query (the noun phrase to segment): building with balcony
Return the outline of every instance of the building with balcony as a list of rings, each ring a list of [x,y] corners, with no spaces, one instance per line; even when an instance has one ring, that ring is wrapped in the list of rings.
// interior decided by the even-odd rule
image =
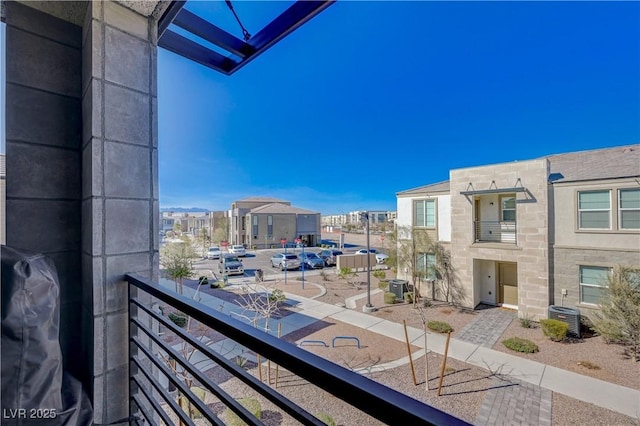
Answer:
[[[531,160],[451,170],[450,180],[397,193],[398,213],[397,226],[407,226],[427,233],[431,241],[443,243],[450,250],[458,281],[465,291],[465,305],[471,308],[483,303],[501,305],[518,309],[520,313],[537,319],[546,317],[549,304],[578,307],[586,314],[597,307],[602,291],[602,282],[608,271],[617,264],[640,267],[640,145],[554,155]]]

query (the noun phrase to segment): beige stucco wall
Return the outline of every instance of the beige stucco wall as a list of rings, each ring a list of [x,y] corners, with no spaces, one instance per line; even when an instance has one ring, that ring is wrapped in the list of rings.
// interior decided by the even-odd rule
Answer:
[[[556,247],[567,248],[599,248],[640,251],[640,230],[618,230],[617,199],[617,190],[625,188],[639,188],[636,180],[632,178],[626,179],[618,179],[597,181],[554,184],[552,188],[553,200],[553,215],[555,223],[553,228],[552,241]],[[611,205],[612,209],[611,220],[611,230],[578,230],[577,195],[578,191],[593,190],[601,190],[611,190]]]
[[[518,304],[520,315],[526,315],[536,318],[546,317],[549,299],[548,278],[549,265],[548,250],[548,190],[547,185],[548,167],[546,159],[541,159],[480,167],[452,170],[450,174],[452,239],[451,245],[453,262],[456,269],[459,283],[466,291],[466,306],[473,307],[488,297],[481,292],[488,287],[486,283],[480,282],[478,274],[474,273],[474,259],[517,263],[518,283]],[[473,196],[464,196],[459,192],[473,190],[484,190],[492,188],[512,188],[516,186],[524,186],[528,191],[516,193],[517,244],[499,243],[474,243],[473,233],[474,207]]]

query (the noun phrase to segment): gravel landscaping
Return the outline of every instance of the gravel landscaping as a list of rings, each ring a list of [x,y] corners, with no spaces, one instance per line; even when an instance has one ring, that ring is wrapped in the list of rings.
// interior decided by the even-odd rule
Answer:
[[[514,320],[507,328],[493,349],[635,389],[640,389],[640,370],[637,363],[625,358],[619,346],[606,344],[600,337],[586,335],[581,339],[569,339],[564,342],[553,342],[544,336],[540,328],[523,328],[518,320]],[[429,392],[425,388],[424,357],[416,357],[414,364],[418,385],[415,385],[409,364],[367,374],[370,378],[419,400],[473,423],[489,390],[497,386],[512,387],[519,384],[509,378],[497,376],[486,370],[454,359],[448,359],[441,396],[437,396],[437,387],[443,358],[440,354],[429,353]],[[351,369],[381,365],[408,355],[405,341],[393,339],[329,318],[282,337],[288,341],[298,344],[303,340],[320,340],[331,346],[331,339],[336,336],[355,336],[361,341],[361,349],[357,348],[353,341],[340,341],[336,348],[319,345],[302,345],[304,349]],[[375,425],[380,423],[283,369],[279,369],[278,391],[313,414],[327,413],[340,425]],[[422,329],[421,311],[426,319],[448,322],[453,328],[452,337],[467,324],[477,318],[478,312],[457,308],[438,302],[418,311],[412,304],[398,303],[386,306],[381,292],[371,296],[371,303],[380,309],[370,315]],[[553,392],[552,403],[552,421],[554,425],[640,425],[640,420],[629,417]],[[332,304],[344,304],[345,299],[366,292],[366,285],[351,285],[330,272],[324,278],[315,274],[302,290],[301,282],[290,280],[286,285],[281,281],[265,282],[267,286]],[[262,404],[264,422],[268,425],[290,425],[298,424],[275,407],[217,367],[206,372],[233,396],[240,397],[255,396]],[[513,335],[535,341],[540,351],[533,354],[521,354],[508,349],[500,342]],[[238,297],[226,290],[206,290],[219,297],[224,293],[230,304]],[[222,415],[224,408],[210,394],[206,401],[214,410]],[[246,366],[254,376],[258,377],[257,365],[251,363]],[[366,299],[358,299],[356,310],[361,312]],[[378,281],[372,276],[372,290],[378,289]],[[275,374],[271,374],[271,385],[275,387]],[[267,376],[265,363],[263,374],[265,381]],[[366,281],[364,274],[360,274],[360,281]],[[414,354],[419,349],[412,346],[411,350]]]

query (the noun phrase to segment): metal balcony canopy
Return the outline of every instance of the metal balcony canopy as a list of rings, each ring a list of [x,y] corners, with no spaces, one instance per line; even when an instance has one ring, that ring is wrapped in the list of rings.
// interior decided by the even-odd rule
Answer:
[[[233,30],[226,30],[208,20],[210,14],[204,14],[201,6],[199,10],[187,8],[187,1],[174,1],[165,12],[158,23],[159,46],[177,54],[227,75],[232,74],[335,2],[335,0],[299,0],[294,2],[287,8],[246,40],[236,37],[233,33],[242,34],[241,27],[238,22]],[[263,2],[237,2],[230,5],[241,3],[245,9],[252,4],[256,6]],[[217,11],[217,15],[233,16],[233,10]],[[226,2],[201,2],[220,8]],[[248,16],[238,12],[238,21],[244,21]]]
[[[527,191],[525,187],[511,187],[509,188],[494,188],[482,190],[478,190],[462,191],[459,193],[462,195],[478,195],[493,194],[506,193],[523,192]]]

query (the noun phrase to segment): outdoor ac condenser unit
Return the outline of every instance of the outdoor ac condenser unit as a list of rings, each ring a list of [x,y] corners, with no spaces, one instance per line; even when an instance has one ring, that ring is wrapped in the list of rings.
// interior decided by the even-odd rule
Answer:
[[[566,323],[569,325],[568,332],[573,335],[579,338],[581,337],[580,328],[580,312],[578,309],[565,307],[556,305],[551,305],[549,308],[549,318],[561,321]]]

